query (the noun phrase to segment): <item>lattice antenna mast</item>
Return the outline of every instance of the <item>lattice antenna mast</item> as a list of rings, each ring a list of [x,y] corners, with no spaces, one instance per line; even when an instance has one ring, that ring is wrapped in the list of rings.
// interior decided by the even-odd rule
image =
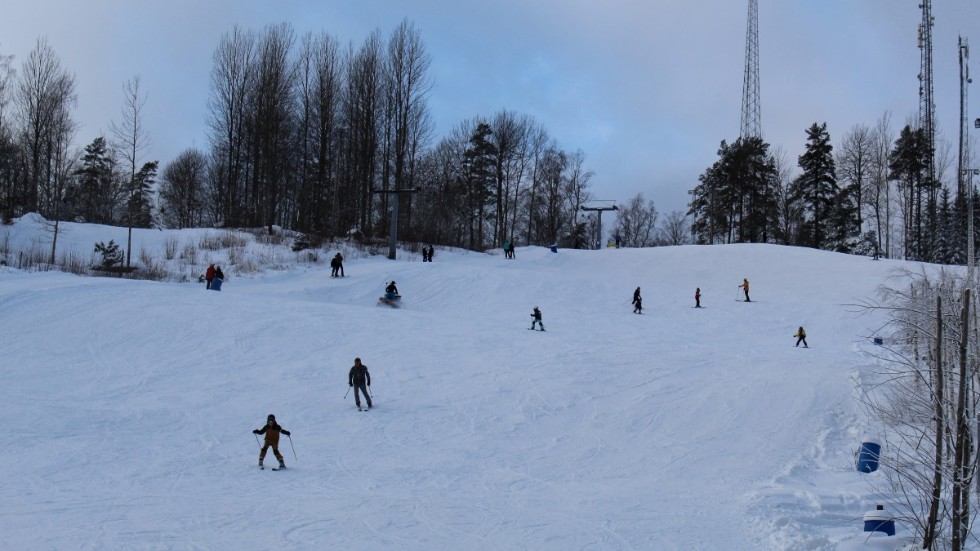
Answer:
[[[760,92],[759,69],[758,14],[758,0],[749,0],[748,9],[745,56],[745,69],[744,73],[740,136],[744,139],[751,137],[762,137],[761,126]]]
[[[922,0],[920,7],[922,11],[922,21],[919,26],[918,41],[921,57],[921,61],[919,78],[920,82],[920,90],[919,122],[925,136],[928,149],[927,168],[927,176],[929,184],[933,184],[935,180],[934,156],[935,148],[935,114],[933,72],[933,54],[932,31],[934,19],[931,13],[931,0]],[[938,196],[938,191],[931,192]]]

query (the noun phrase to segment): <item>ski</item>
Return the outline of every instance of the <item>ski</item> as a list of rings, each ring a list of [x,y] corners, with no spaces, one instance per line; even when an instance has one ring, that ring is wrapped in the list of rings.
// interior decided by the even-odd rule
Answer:
[[[272,471],[277,471],[284,470],[287,468],[283,467],[278,467],[274,468],[269,469]]]

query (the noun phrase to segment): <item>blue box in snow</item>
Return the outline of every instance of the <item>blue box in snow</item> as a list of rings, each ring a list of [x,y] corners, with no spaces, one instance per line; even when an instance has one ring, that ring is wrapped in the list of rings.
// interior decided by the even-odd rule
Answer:
[[[857,470],[866,473],[877,471],[881,447],[879,443],[873,442],[862,442],[857,464]]]
[[[864,532],[882,532],[889,536],[895,536],[895,523],[893,518],[885,514],[883,510],[879,509],[877,510],[868,512],[864,517]]]
[[[883,345],[883,339],[880,337],[875,337],[873,340],[874,344],[879,346]]]
[[[223,281],[219,278],[213,278],[210,286],[210,290],[220,291],[221,290],[221,286]]]
[[[553,244],[550,248],[551,252],[556,253],[558,252],[558,246],[557,244]]]

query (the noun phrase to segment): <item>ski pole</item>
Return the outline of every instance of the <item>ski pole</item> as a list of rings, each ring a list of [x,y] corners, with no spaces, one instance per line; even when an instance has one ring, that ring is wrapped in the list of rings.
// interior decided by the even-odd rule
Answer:
[[[295,449],[293,446],[292,440],[291,439],[291,435],[287,435],[287,438],[288,436],[290,442],[291,448],[294,454],[294,460],[298,461],[298,459],[296,455]]]
[[[262,447],[261,443],[260,443],[257,435],[253,433],[253,436],[255,436],[256,441],[260,448]]]
[[[349,386],[348,391],[345,393],[344,398],[345,400],[347,396],[348,395],[350,390],[352,387],[353,386]]]

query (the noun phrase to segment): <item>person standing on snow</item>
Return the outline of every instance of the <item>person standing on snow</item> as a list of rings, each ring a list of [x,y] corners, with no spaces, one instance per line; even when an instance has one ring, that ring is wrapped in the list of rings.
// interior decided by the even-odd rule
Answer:
[[[642,313],[642,299],[640,293],[641,292],[640,287],[637,287],[633,294],[632,304],[634,305],[634,313]]]
[[[269,448],[272,448],[274,455],[278,460],[280,469],[285,468],[284,459],[278,448],[280,433],[290,437],[290,432],[278,425],[273,414],[268,414],[266,425],[260,429],[254,429],[252,432],[257,435],[261,434],[265,434],[263,447],[261,449],[259,457],[259,467],[264,469],[264,458]]]
[[[806,341],[806,333],[803,327],[801,325],[793,336],[798,338],[795,346],[798,347],[801,341],[803,343],[805,348],[808,348],[808,345]]]
[[[210,289],[212,281],[215,276],[215,267],[212,262],[207,269],[205,274],[206,284],[206,289]]]
[[[749,297],[749,283],[746,277],[743,280],[743,284],[739,285],[738,287],[743,289],[744,291],[745,298],[744,302],[749,302],[751,301]]]
[[[332,270],[331,277],[343,277],[343,258],[339,252],[335,254],[335,255],[331,261],[331,266]]]
[[[701,294],[700,292],[700,288],[696,288],[696,291],[694,297],[696,301],[696,304],[695,308],[701,308],[700,301]]]
[[[362,364],[360,358],[355,358],[354,363],[349,372],[349,386],[354,388],[355,396],[355,404],[360,410],[361,406],[359,393],[363,393],[369,410],[372,406],[372,401],[371,397],[368,393],[367,389],[371,384],[370,375],[366,366]]]
[[[529,330],[534,330],[535,326],[538,325],[540,326],[540,331],[545,331],[542,320],[542,314],[537,306],[533,308],[533,312],[531,315],[533,319],[532,325]]]

